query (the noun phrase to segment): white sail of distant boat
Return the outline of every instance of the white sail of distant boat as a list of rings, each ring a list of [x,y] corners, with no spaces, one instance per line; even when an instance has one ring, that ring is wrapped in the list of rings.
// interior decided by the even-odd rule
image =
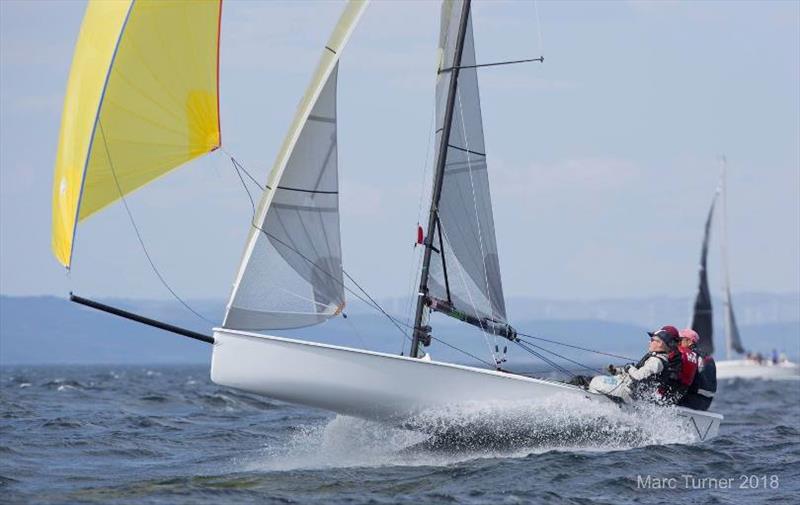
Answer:
[[[721,230],[720,249],[722,261],[723,297],[723,323],[726,359],[716,362],[718,379],[734,378],[768,378],[791,377],[800,375],[800,367],[786,360],[775,361],[773,357],[757,359],[751,354],[745,359],[732,359],[732,352],[742,355],[746,353],[734,314],[731,294],[728,237],[727,200],[727,160],[723,155],[720,159],[721,171],[720,182],[712,200],[712,204],[705,224],[700,266],[700,280],[692,317],[691,327],[698,332],[700,339],[698,346],[702,353],[708,355],[714,353],[713,332],[713,313],[707,275],[707,259],[712,220],[717,199],[721,195]]]
[[[558,381],[530,377],[503,370],[499,359],[487,369],[438,361],[423,351],[433,339],[429,316],[434,310],[526,348],[508,321],[501,282],[482,123],[477,68],[524,61],[480,65],[476,62],[470,0],[445,1],[442,5],[436,95],[437,152],[427,235],[423,239],[424,254],[410,356],[390,354],[267,335],[260,331],[314,326],[340,314],[346,302],[339,222],[337,112],[336,97],[339,59],[366,6],[366,1],[349,1],[333,30],[271,170],[253,218],[222,325],[210,337],[75,296],[71,297],[79,303],[213,344],[211,378],[215,383],[262,394],[281,400],[374,420],[403,424],[421,414],[429,421],[415,424],[416,430],[436,431],[435,415],[463,405],[492,402],[589,401],[613,407],[617,403],[604,395]],[[675,407],[686,429],[701,441],[716,436],[722,415]],[[186,152],[195,156],[219,147],[219,132],[213,129],[199,146]],[[191,29],[193,23],[183,23],[183,29]],[[124,160],[124,150],[116,155]]]

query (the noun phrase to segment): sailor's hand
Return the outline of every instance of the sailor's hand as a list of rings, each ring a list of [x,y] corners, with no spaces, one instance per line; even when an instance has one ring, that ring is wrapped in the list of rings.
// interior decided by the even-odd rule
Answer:
[[[618,370],[616,366],[612,364],[609,364],[606,370],[612,375],[616,375],[618,372]]]
[[[634,367],[634,365],[635,364],[629,363],[625,365],[623,370],[624,370],[625,373],[628,373],[630,369]]]

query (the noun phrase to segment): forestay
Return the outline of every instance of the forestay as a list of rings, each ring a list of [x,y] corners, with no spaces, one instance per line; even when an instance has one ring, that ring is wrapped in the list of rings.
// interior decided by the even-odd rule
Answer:
[[[713,354],[714,350],[713,335],[713,311],[711,298],[708,281],[707,266],[707,259],[712,220],[716,202],[719,191],[717,191],[714,196],[705,224],[699,269],[699,280],[698,291],[696,296],[691,324],[691,328],[697,332],[700,339],[698,345],[698,349],[705,355]]]
[[[260,201],[227,309],[223,326],[231,329],[254,330],[299,328],[320,323],[339,313],[345,304],[340,237],[337,153],[336,97],[338,57],[368,2],[351,1],[341,16],[329,40],[310,84],[303,98],[268,179],[267,186]]]
[[[454,73],[451,68],[457,63],[456,46],[463,1],[443,2],[442,9],[440,39],[440,71],[436,89],[436,112],[437,152],[445,155],[441,196],[438,205],[438,225],[431,243],[435,248],[430,264],[429,295],[449,302],[461,312],[480,318],[489,318],[499,322],[506,322],[506,312],[499,265],[488,177],[477,73],[476,68],[463,68],[476,64],[471,12],[468,19],[460,62],[449,139],[443,138],[448,92]],[[439,148],[440,142],[448,142],[446,152]]]
[[[53,186],[52,249],[61,264],[70,267],[77,223],[140,187],[192,159],[220,147],[218,91],[218,67],[221,0],[201,0],[190,2],[179,0],[139,0],[113,1],[91,0],[87,6],[73,58],[64,104]]]

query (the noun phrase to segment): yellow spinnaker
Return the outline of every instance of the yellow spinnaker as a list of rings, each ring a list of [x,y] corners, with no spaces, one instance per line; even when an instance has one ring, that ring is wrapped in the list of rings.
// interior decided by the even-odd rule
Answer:
[[[219,148],[221,141],[219,120],[218,83],[219,39],[221,0],[89,0],[74,55],[65,98],[54,179],[52,245],[55,256],[66,267],[70,266],[76,223],[185,162]]]

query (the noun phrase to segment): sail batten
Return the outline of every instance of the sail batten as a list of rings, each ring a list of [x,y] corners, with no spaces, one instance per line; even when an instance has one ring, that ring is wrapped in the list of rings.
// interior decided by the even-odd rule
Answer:
[[[345,8],[324,50],[316,70],[300,104],[274,164],[258,206],[228,304],[223,326],[231,329],[248,330],[290,329],[318,324],[340,313],[345,304],[339,222],[338,156],[336,94],[339,56],[367,4],[363,1],[351,1]]]

